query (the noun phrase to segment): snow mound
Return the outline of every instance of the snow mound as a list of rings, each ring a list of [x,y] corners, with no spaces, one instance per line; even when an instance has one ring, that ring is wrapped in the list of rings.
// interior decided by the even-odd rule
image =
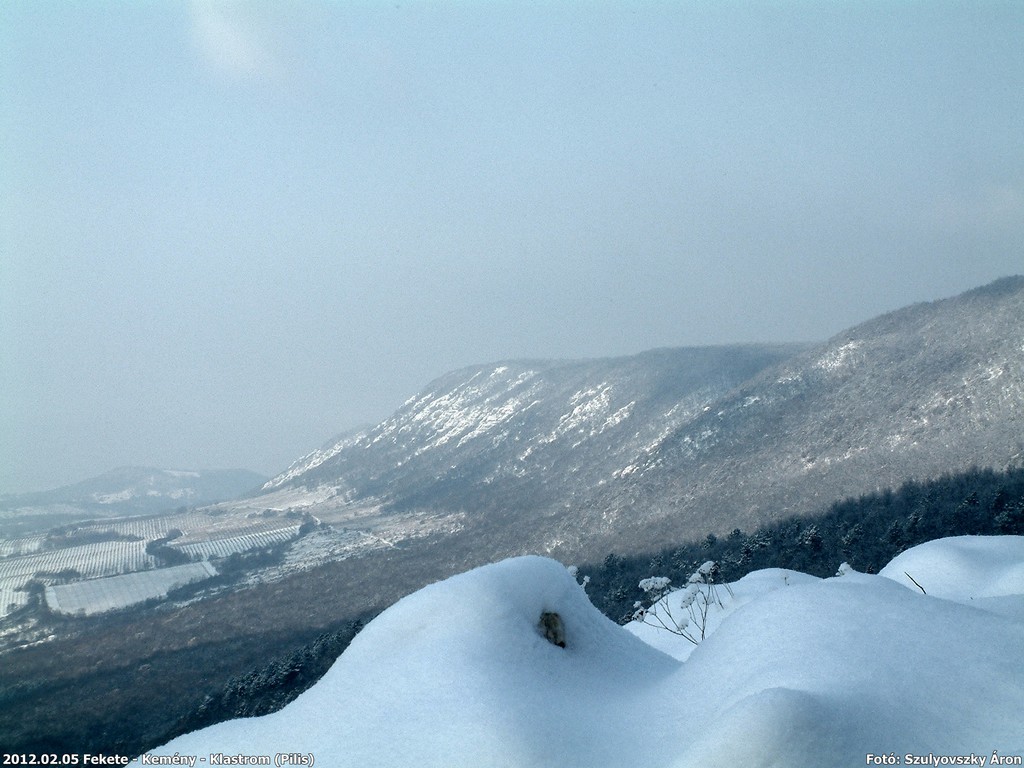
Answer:
[[[158,753],[271,755],[284,752],[314,753],[320,765],[401,766],[525,766],[565,764],[563,755],[573,755],[570,765],[630,764],[647,727],[668,724],[641,705],[642,691],[670,676],[680,664],[643,643],[597,611],[562,564],[531,555],[486,566],[428,587],[396,603],[367,626],[318,684],[280,712],[260,718],[227,722],[175,740]],[[546,640],[539,625],[542,613],[558,613],[564,627],[566,648],[560,648]]]
[[[562,565],[541,557],[523,557],[480,568],[431,586],[404,599],[369,624],[318,684],[277,714],[229,722],[183,737],[152,754],[270,756],[286,753],[313,754],[318,765],[487,767],[718,766],[839,766],[872,764],[869,755],[926,755],[1005,757],[1024,753],[1020,712],[1024,711],[1024,623],[1009,610],[990,611],[905,588],[887,577],[853,573],[823,580],[776,569],[756,572],[734,584],[710,635],[690,652],[666,655],[601,615]],[[973,579],[971,593],[1020,605],[1024,598],[1010,575],[1021,564],[1021,537],[998,537],[938,542],[904,553],[889,566],[939,583],[937,576],[955,554]],[[545,639],[541,615],[557,613],[564,632],[564,649]]]
[[[775,590],[804,583],[813,583],[819,581],[818,577],[787,569],[770,568],[752,572],[730,585],[717,585],[716,593],[720,602],[711,601],[703,632],[706,638],[714,633],[726,618],[743,606]],[[680,660],[686,660],[697,646],[692,643],[657,626],[657,621],[648,619],[649,623],[635,621],[626,625],[626,629],[657,649]],[[675,616],[686,615],[680,610],[679,603],[682,590],[674,590],[658,601],[655,611],[666,617],[671,613]]]
[[[1024,672],[1020,660],[1024,645],[1024,624],[944,600],[929,599],[877,576],[857,578],[841,577],[774,590],[733,613],[712,636],[695,649],[671,685],[698,697],[703,705],[691,718],[694,733],[705,734],[702,740],[686,749],[678,766],[752,766],[865,765],[866,754],[913,754],[1010,753],[1024,747],[1019,714],[1024,703]]]
[[[919,591],[918,584],[929,595],[960,601],[982,598],[1024,594],[1024,536],[958,536],[927,542],[900,553],[879,574]]]

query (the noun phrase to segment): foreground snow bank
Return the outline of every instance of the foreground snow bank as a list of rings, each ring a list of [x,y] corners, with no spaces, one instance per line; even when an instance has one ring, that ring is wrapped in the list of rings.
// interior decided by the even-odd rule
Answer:
[[[1024,536],[959,536],[929,542],[901,553],[880,571],[881,575],[919,592],[959,602],[979,608],[1012,616],[1024,620],[1024,574]]]
[[[694,651],[672,683],[683,691],[712,691],[694,724],[706,737],[686,748],[680,765],[709,766],[745,765],[865,765],[867,754],[977,754],[1024,749],[1021,714],[1024,703],[1024,624],[953,603],[916,594],[881,577],[850,576],[776,590],[740,609]]]
[[[572,765],[630,764],[648,727],[669,728],[670,717],[648,710],[642,693],[673,674],[680,664],[630,635],[597,611],[561,563],[538,557],[522,557],[481,568],[428,587],[396,603],[367,626],[317,685],[279,713],[256,719],[231,721],[176,740],[158,753],[271,755],[284,752],[312,753],[323,766],[521,766],[565,764],[561,757],[572,753]],[[565,649],[546,640],[539,625],[541,613],[558,613],[565,630]]]
[[[696,647],[667,634],[658,637],[665,654],[600,615],[562,565],[539,557],[518,558],[478,569],[429,587],[402,600],[371,623],[316,686],[280,712],[265,717],[228,722],[181,738],[152,754],[181,756],[311,754],[320,766],[834,766],[876,764],[869,755],[924,756],[1004,756],[1024,754],[1024,623],[1018,617],[1024,591],[1013,578],[1024,538],[936,541],[900,556],[891,567],[937,585],[950,553],[957,552],[974,581],[965,595],[963,579],[952,578],[955,601],[905,588],[890,578],[852,573],[825,581],[780,570],[757,572],[735,584],[706,640]],[[540,616],[557,612],[565,633],[564,650],[545,639]]]

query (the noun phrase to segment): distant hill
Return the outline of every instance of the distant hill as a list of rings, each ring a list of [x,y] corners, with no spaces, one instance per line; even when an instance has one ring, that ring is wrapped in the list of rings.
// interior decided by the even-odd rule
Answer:
[[[375,505],[387,512],[464,512],[482,547],[504,555],[518,550],[595,555],[603,548],[640,551],[665,534],[681,538],[764,524],[780,517],[808,513],[833,500],[980,465],[1001,469],[1021,462],[1024,449],[1024,278],[1014,276],[946,300],[911,306],[864,323],[818,345],[759,345],[658,350],[627,358],[589,361],[517,361],[465,369],[437,379],[380,425],[326,445],[263,486],[264,494],[302,488],[353,506]]]
[[[258,487],[267,480],[264,476],[245,470],[213,470],[189,471],[133,467],[122,467],[81,482],[48,491],[0,496],[0,536],[11,536],[39,526],[48,527],[65,521],[157,513],[182,506],[199,506],[234,498]]]

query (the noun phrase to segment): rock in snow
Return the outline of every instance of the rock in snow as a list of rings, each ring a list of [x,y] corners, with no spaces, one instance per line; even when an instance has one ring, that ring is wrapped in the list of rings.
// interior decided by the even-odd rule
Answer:
[[[708,638],[690,652],[668,655],[639,639],[653,628],[630,632],[600,615],[562,564],[540,557],[519,557],[477,569],[430,586],[396,603],[363,630],[320,682],[279,713],[224,723],[182,737],[149,755],[274,757],[283,753],[311,754],[320,766],[674,766],[833,766],[883,764],[872,756],[922,757],[1006,757],[1024,754],[1024,537],[962,537],[931,542],[902,554],[878,577],[855,573],[823,580],[778,570],[754,573],[733,585],[732,602]],[[559,614],[565,648],[546,640],[541,615]],[[925,594],[901,576],[906,570],[921,584],[936,584],[936,594]]]

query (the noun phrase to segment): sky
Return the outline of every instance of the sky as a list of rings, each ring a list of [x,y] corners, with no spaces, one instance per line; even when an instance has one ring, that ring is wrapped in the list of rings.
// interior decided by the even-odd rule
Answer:
[[[364,2],[79,2],[11,0],[0,8],[0,493],[52,488],[129,464],[181,469],[240,467],[272,475],[343,430],[383,419],[437,376],[460,367],[512,358],[578,358],[623,355],[663,346],[821,340],[864,320],[911,303],[950,296],[1024,269],[1024,4],[1013,2]]]

